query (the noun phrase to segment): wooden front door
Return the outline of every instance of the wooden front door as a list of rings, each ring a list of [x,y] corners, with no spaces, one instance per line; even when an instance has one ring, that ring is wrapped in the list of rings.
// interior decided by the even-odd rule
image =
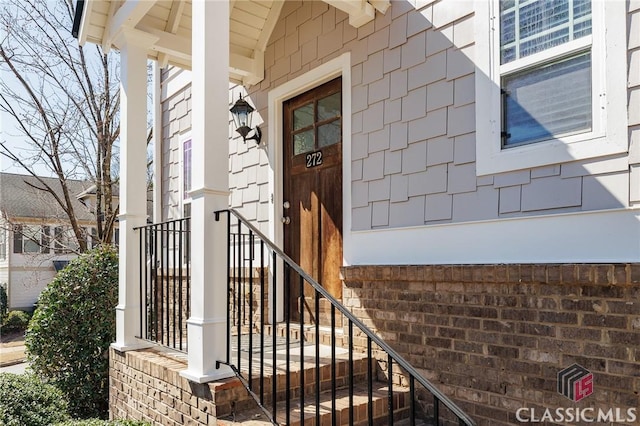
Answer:
[[[290,221],[284,225],[285,252],[336,298],[342,299],[342,284],[339,276],[343,258],[342,243],[342,121],[341,78],[337,78],[284,103],[284,195],[285,205],[284,214]],[[292,285],[290,302],[293,313],[298,312],[305,304],[311,313],[309,301],[301,300],[297,285]]]

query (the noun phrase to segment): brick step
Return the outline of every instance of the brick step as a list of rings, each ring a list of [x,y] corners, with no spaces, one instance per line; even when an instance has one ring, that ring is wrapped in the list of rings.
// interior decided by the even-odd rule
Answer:
[[[316,372],[315,345],[307,345],[305,349],[305,357],[301,364],[298,348],[290,353],[289,386],[289,398],[298,398],[300,394],[300,377],[304,375],[305,395],[316,394]],[[272,366],[272,353],[265,354],[265,362],[263,383],[264,402],[266,406],[272,403],[272,384],[276,379],[276,401],[285,401],[287,394],[287,373],[285,365],[286,354],[284,348],[276,352],[276,366],[275,379]],[[353,353],[353,372],[349,367],[348,354],[344,349],[336,348],[335,365],[335,382],[338,389],[347,387],[349,383],[349,378],[353,377],[354,383],[366,382],[367,378],[367,371],[368,365],[366,355],[357,353]],[[320,358],[318,363],[320,383],[319,388],[321,392],[330,391],[332,384],[332,361],[329,347],[321,346]],[[259,354],[254,354],[251,383],[253,392],[260,396],[260,375]],[[248,354],[245,353],[241,369],[246,379],[248,374]]]
[[[290,405],[290,423],[286,423],[286,404],[283,400],[277,404],[276,421],[279,425],[298,426],[327,426],[332,424],[333,416],[336,416],[336,425],[349,425],[349,389],[339,389],[336,393],[335,404],[336,408],[335,413],[332,408],[332,392],[324,392],[320,394],[320,421],[316,424],[316,410],[314,394],[305,395],[304,424],[302,424],[302,419],[299,398],[292,398]],[[272,425],[265,414],[256,405],[254,409],[217,419],[217,424],[223,426],[233,425],[256,426]],[[372,395],[373,413],[373,424],[377,426],[388,425],[388,408],[387,385],[379,382],[374,382]],[[364,426],[369,424],[368,413],[368,389],[366,383],[360,383],[354,386],[354,419],[353,424],[357,426]],[[407,388],[394,387],[393,395],[394,425],[409,425],[408,421],[409,393]],[[415,424],[419,426],[428,426],[432,424],[421,421]]]

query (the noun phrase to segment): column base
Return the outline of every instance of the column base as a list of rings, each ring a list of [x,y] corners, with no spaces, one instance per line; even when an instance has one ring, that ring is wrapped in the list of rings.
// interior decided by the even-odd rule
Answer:
[[[220,368],[214,373],[203,375],[199,374],[199,372],[192,371],[188,369],[180,372],[180,376],[186,378],[187,380],[201,384],[210,382],[220,380],[226,379],[234,376],[234,374],[230,367],[221,364]]]
[[[145,349],[155,346],[152,343],[137,339],[137,341],[126,343],[115,342],[110,345],[110,347],[120,352],[126,352],[128,351]]]
[[[187,369],[181,372],[181,376],[198,383],[203,383],[228,378],[234,376],[234,371],[229,367],[217,362],[227,360],[226,329],[226,318],[211,318],[207,319],[197,318],[191,318],[187,321],[188,343],[188,364]]]

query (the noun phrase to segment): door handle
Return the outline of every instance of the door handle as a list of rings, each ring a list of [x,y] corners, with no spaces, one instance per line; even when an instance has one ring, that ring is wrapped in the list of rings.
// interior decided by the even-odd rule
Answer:
[[[286,225],[290,224],[291,220],[289,216],[285,216],[281,218],[281,222]]]
[[[290,203],[288,201],[284,201],[283,204],[283,209],[289,209],[290,207]]]

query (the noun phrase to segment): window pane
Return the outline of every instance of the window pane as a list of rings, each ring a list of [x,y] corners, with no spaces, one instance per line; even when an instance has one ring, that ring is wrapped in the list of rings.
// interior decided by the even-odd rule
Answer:
[[[318,100],[318,121],[322,121],[339,116],[341,112],[341,93],[336,93],[322,99]]]
[[[525,38],[542,33],[551,29],[567,25],[569,21],[569,6],[568,1],[557,0],[551,1],[545,0],[528,4],[519,8],[519,21],[520,37]]]
[[[309,152],[313,151],[315,146],[314,141],[314,133],[313,129],[296,134],[294,134],[293,139],[294,156],[302,153]]]
[[[39,253],[40,251],[41,228],[38,226],[23,226],[23,234],[24,242],[23,249],[25,253]]]
[[[16,225],[13,229],[13,253],[14,253],[18,254],[23,252],[23,243],[22,226],[20,225]]]
[[[39,244],[31,240],[25,240],[24,245],[24,253],[39,253],[40,249],[40,248]]]
[[[504,64],[591,34],[591,0],[541,0],[535,1],[511,0],[500,2],[500,27],[501,63]]]
[[[591,81],[591,53],[585,53],[578,56],[503,78],[503,87],[506,92],[505,107],[505,126],[506,136],[504,140],[505,146],[538,141],[559,135],[591,130],[592,116]]]
[[[562,28],[557,31],[550,32],[537,37],[521,41],[519,56],[521,58],[540,52],[552,47],[568,42],[570,38],[569,28]]]
[[[311,103],[296,109],[293,112],[293,130],[297,130],[313,125],[314,121],[314,108],[313,103]]]
[[[323,147],[335,144],[341,142],[341,129],[340,120],[336,120],[332,122],[318,127],[318,137],[319,147]]]

